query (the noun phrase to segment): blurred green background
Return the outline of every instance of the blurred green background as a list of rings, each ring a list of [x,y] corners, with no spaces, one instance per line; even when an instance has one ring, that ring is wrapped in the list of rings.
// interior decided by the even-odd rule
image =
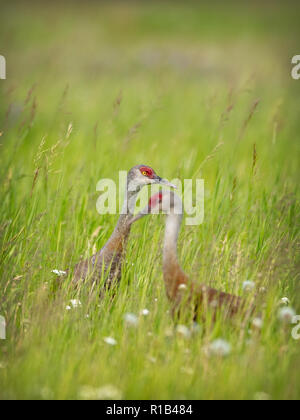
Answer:
[[[280,325],[277,318],[278,301],[286,295],[299,314],[299,259],[297,255],[299,207],[300,82],[291,78],[291,58],[300,52],[300,4],[296,1],[217,1],[172,1],[5,2],[0,10],[0,52],[7,60],[7,80],[0,80],[1,226],[0,312],[7,320],[8,339],[0,343],[0,398],[76,398],[94,396],[133,398],[299,398],[299,343],[290,337],[291,326]],[[201,227],[183,227],[179,256],[184,268],[198,280],[241,295],[243,280],[252,279],[266,301],[260,312],[265,325],[258,335],[220,324],[189,341],[175,334],[165,295],[160,260],[163,217],[150,218],[134,227],[118,295],[113,305],[81,296],[82,308],[69,315],[64,309],[73,294],[69,290],[53,297],[51,270],[66,268],[100,248],[110,235],[118,216],[100,216],[96,210],[96,184],[100,178],[118,179],[118,172],[137,164],[150,164],[161,176],[169,178],[205,178],[205,220]],[[226,337],[234,349],[230,358],[216,361],[207,357],[203,349],[216,337]],[[146,306],[151,314],[134,333],[123,326],[124,312],[137,312]],[[106,335],[114,336],[119,344],[113,349],[102,341]]]

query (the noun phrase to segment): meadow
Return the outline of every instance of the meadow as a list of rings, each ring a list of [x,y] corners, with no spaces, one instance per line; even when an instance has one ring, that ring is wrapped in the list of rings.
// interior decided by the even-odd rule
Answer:
[[[288,306],[300,315],[299,258],[299,231],[300,81],[291,78],[291,57],[299,53],[299,4],[295,2],[187,2],[55,2],[51,3],[10,2],[0,8],[0,52],[7,60],[7,79],[0,82],[0,314],[6,321],[6,340],[0,340],[0,399],[298,399],[300,395],[299,368],[300,364],[299,341],[292,337],[292,325],[278,317],[280,309]],[[205,183],[205,218],[200,226],[182,226],[179,239],[179,259],[185,271],[198,281],[240,296],[257,296],[260,323],[227,323],[221,317],[212,329],[190,323],[178,329],[171,318],[162,275],[162,242],[165,220],[163,215],[147,217],[134,225],[128,245],[120,286],[113,300],[108,296],[102,300],[86,288],[75,291],[69,287],[70,278],[57,291],[53,269],[64,270],[102,247],[114,228],[119,215],[99,215],[96,209],[98,181],[106,177],[118,181],[118,170],[128,170],[136,164],[150,165],[164,178],[203,178]],[[208,348],[217,339],[225,340],[231,347],[226,355],[212,355]],[[243,289],[244,281],[252,281],[256,287],[250,292]],[[126,313],[135,315],[134,322],[126,322]],[[72,299],[79,299],[82,305],[72,306]]]

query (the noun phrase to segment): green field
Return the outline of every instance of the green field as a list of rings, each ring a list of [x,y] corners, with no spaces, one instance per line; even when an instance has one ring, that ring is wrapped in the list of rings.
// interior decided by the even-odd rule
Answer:
[[[7,319],[6,340],[0,340],[0,399],[67,399],[90,398],[161,399],[300,399],[300,342],[291,337],[293,325],[279,321],[280,300],[287,296],[296,314],[300,314],[299,259],[299,213],[300,81],[291,78],[291,58],[299,53],[299,2],[193,2],[189,0],[184,2],[64,2],[51,3],[8,2],[0,8],[0,54],[6,57],[7,79],[0,81],[0,315]],[[171,317],[163,283],[161,254],[164,223],[164,215],[146,217],[133,227],[129,242],[120,286],[113,302],[108,295],[103,301],[85,287],[78,293],[70,288],[68,278],[61,290],[55,290],[53,269],[64,270],[102,247],[114,228],[118,215],[98,215],[96,183],[103,178],[118,179],[118,171],[127,170],[137,164],[150,164],[164,178],[203,178],[205,182],[205,219],[201,226],[182,226],[179,241],[179,258],[184,269],[195,280],[244,297],[243,281],[254,281],[262,326],[259,330],[238,320],[235,324],[219,319],[214,328],[194,328],[191,337],[179,333]],[[211,356],[207,350],[212,342],[220,337],[231,344],[231,352],[227,357]],[[138,325],[133,326],[123,322],[126,312],[138,315]],[[75,297],[83,304],[71,310],[65,309]],[[114,337],[116,345],[106,344],[104,337]],[[150,311],[148,316],[139,315],[144,308]]]

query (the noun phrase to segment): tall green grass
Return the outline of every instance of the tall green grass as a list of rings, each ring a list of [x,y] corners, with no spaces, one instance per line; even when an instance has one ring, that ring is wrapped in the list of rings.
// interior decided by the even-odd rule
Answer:
[[[294,4],[248,7],[226,2],[226,6],[168,3],[123,3],[116,6],[68,4],[28,8],[24,4],[5,6],[1,12],[1,45],[8,64],[6,81],[0,81],[1,204],[0,209],[0,314],[7,319],[7,340],[0,341],[0,398],[72,399],[90,397],[202,399],[231,398],[299,398],[299,342],[291,337],[292,326],[278,321],[278,310],[281,297],[288,297],[293,308],[299,313],[299,262],[297,251],[299,240],[299,131],[300,82],[290,78],[290,57],[296,54],[297,27],[295,23],[299,7]],[[242,284],[246,279],[255,282],[263,327],[260,331],[238,321],[234,324],[219,320],[213,329],[195,328],[190,338],[178,333],[171,318],[163,284],[161,261],[164,216],[152,216],[134,225],[128,245],[121,283],[114,301],[108,296],[102,301],[85,287],[79,293],[71,289],[67,280],[61,290],[56,290],[53,269],[66,269],[101,248],[113,230],[118,215],[99,215],[96,210],[98,180],[104,178],[118,179],[118,172],[140,163],[152,165],[162,177],[205,178],[205,219],[201,226],[181,227],[179,255],[183,268],[197,281],[243,296]],[[216,337],[231,343],[231,353],[226,357],[212,357],[206,350]],[[139,320],[137,327],[124,323],[125,313],[135,313]],[[72,298],[80,299],[82,305],[76,309],[66,310]],[[113,337],[118,343],[114,346],[105,343],[104,337]],[[138,315],[146,307],[150,312],[148,316]]]

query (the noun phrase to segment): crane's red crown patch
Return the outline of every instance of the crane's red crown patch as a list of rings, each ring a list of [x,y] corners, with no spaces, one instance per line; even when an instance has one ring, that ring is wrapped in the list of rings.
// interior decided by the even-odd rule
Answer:
[[[145,176],[152,179],[153,178],[154,178],[155,173],[152,168],[145,166],[143,166],[139,168],[141,173]]]
[[[157,193],[152,196],[151,197],[149,201],[149,205],[148,203],[150,209],[155,207],[158,204],[162,202],[163,195],[162,192],[159,192]]]

